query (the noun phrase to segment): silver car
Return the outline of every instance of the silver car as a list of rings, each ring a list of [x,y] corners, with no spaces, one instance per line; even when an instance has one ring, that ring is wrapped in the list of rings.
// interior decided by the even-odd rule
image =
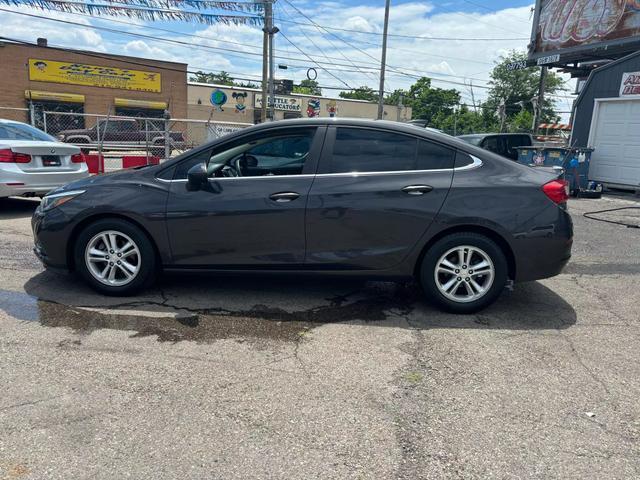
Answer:
[[[11,196],[43,196],[48,192],[67,183],[90,176],[79,147],[59,142],[55,138],[32,126],[21,122],[0,119],[0,198]]]

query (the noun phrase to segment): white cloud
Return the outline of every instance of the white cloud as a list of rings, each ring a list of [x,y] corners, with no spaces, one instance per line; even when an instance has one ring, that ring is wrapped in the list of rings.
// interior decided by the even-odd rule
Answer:
[[[446,82],[469,83],[473,78],[475,99],[483,99],[487,92],[483,88],[496,61],[512,49],[526,51],[531,27],[530,6],[506,9],[494,12],[476,11],[452,12],[447,4],[415,1],[391,6],[390,29],[386,90],[406,88],[416,80],[413,76],[433,76],[435,86],[459,89],[467,99],[471,93],[468,87]],[[162,23],[160,28],[190,33],[174,34],[140,27],[158,25],[137,20],[119,17],[114,19],[128,24],[109,22],[107,17],[91,19],[78,15],[13,8],[17,10],[77,22],[82,25],[72,26],[9,14],[3,19],[3,35],[32,41],[39,36],[46,36],[51,44],[188,63],[191,70],[225,70],[237,75],[261,77],[262,30],[258,27],[219,24],[211,26]],[[383,1],[374,7],[363,0],[361,5],[348,5],[338,1],[313,2],[296,0],[295,4],[314,22],[323,26],[357,31],[324,30],[311,24],[286,2],[278,2],[275,9],[276,25],[281,28],[284,35],[276,35],[276,53],[278,62],[290,65],[287,71],[277,71],[277,75],[299,81],[305,78],[307,68],[316,67],[320,85],[351,86],[368,85],[377,89],[381,36],[369,33],[381,33],[384,15]],[[96,31],[85,27],[91,24],[105,26],[127,32],[167,38],[186,43],[181,45]],[[520,38],[515,40],[485,41],[429,40],[425,37],[458,38]],[[323,62],[319,68],[286,40],[285,36],[317,62]],[[337,96],[338,91],[325,90],[326,94]],[[400,75],[393,70],[403,70],[407,75]],[[294,24],[290,21],[309,23],[305,25]],[[569,109],[564,101],[559,106]]]

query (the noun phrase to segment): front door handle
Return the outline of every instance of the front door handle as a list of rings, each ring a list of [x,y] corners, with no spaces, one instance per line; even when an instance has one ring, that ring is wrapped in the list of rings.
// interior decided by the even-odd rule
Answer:
[[[410,185],[403,188],[402,187],[402,191],[410,195],[422,195],[429,192],[433,190],[433,187],[426,185]]]
[[[280,192],[278,193],[271,194],[269,198],[274,201],[279,203],[288,202],[292,201],[296,199],[301,195],[295,192]]]

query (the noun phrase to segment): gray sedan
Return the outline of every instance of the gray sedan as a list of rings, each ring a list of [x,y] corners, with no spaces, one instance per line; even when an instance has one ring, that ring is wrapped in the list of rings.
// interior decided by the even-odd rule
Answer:
[[[0,197],[17,196],[43,196],[50,191],[73,181],[85,178],[89,176],[88,168],[78,147],[60,142],[55,138],[36,128],[24,123],[8,120],[0,119]]]
[[[460,313],[474,312],[494,302],[509,281],[530,281],[558,274],[571,256],[572,222],[568,213],[566,183],[554,175],[527,167],[443,134],[392,122],[343,119],[309,119],[267,123],[222,137],[157,166],[119,172],[73,183],[46,196],[32,219],[36,254],[47,267],[77,271],[94,289],[109,295],[130,295],[151,284],[161,269],[243,274],[349,275],[369,278],[418,279],[429,299],[445,309]]]

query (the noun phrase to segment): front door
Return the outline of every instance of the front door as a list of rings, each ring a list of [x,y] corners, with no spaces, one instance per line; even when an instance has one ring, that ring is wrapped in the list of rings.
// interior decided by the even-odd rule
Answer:
[[[304,227],[305,209],[325,131],[325,127],[283,127],[256,134],[244,136],[211,149],[203,149],[177,166],[172,183],[167,208],[167,223],[174,265],[187,267],[232,268],[285,268],[303,264],[305,252],[305,231]],[[204,160],[211,167],[215,164],[225,164],[224,168],[212,174],[205,189],[190,192],[187,188],[186,173],[189,167]]]
[[[310,193],[307,211],[307,250],[306,261],[309,267],[325,269],[367,269],[382,270],[394,267],[407,256],[437,215],[451,186],[455,152],[450,148],[421,138],[380,129],[345,127],[329,127],[326,142],[318,172]]]

